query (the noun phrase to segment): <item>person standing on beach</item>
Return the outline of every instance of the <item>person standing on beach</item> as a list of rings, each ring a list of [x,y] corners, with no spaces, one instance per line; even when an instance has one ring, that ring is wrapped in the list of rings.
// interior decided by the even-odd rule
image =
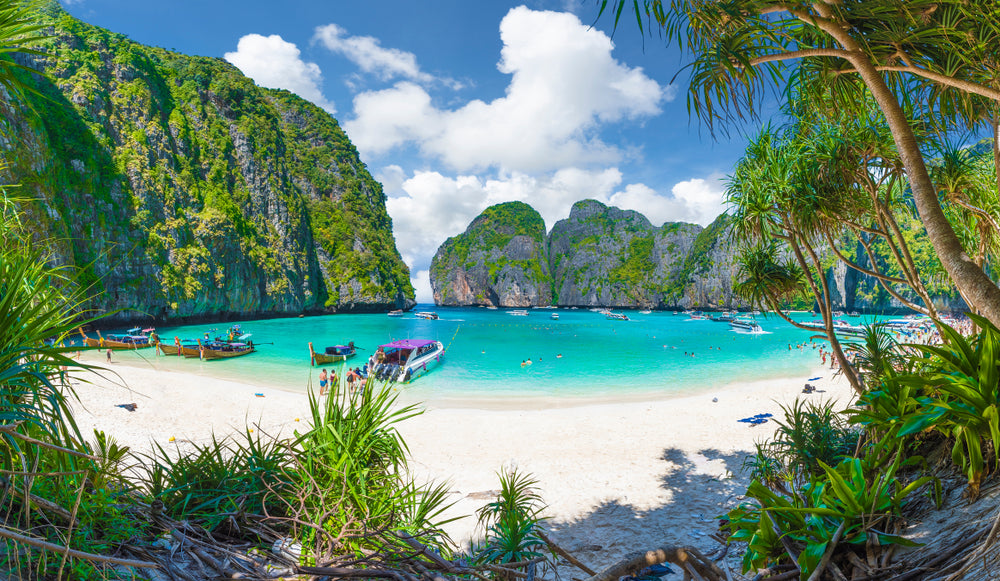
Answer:
[[[321,371],[319,375],[320,395],[322,396],[326,394],[327,390],[328,375],[327,371],[324,367]]]
[[[112,350],[113,349],[109,348],[106,351],[106,358],[108,363],[112,363]]]

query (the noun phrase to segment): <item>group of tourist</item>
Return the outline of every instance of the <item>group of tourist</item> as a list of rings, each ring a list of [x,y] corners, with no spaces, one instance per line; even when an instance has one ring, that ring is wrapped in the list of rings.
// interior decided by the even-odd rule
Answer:
[[[371,356],[365,366],[359,366],[352,369],[348,368],[344,378],[348,387],[352,393],[366,382],[369,376],[370,371],[374,369],[385,360],[385,354],[381,346],[375,353]],[[324,368],[319,374],[320,394],[322,396],[326,394],[330,386],[338,384],[339,380],[336,370],[330,371]]]
[[[348,368],[345,378],[346,384],[352,393],[363,385],[368,376],[367,368],[355,367],[354,369]],[[334,385],[339,385],[339,379],[336,370],[329,371],[325,368],[319,373],[320,396],[326,395],[330,387]]]

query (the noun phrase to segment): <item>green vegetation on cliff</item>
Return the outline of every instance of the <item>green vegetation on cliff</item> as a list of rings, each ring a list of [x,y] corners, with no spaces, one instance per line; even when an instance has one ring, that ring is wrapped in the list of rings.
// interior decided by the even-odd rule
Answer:
[[[543,304],[547,304],[551,297],[544,221],[538,212],[523,202],[508,202],[489,207],[474,220],[463,234],[449,238],[439,249],[432,262],[430,272],[433,286],[441,291],[437,299],[448,304],[453,300],[459,300],[448,281],[454,272],[461,271],[466,273],[465,280],[470,286],[471,295],[461,299],[477,304],[493,304],[488,298],[487,286],[494,294],[503,295],[496,287],[510,287],[515,293],[526,292],[534,298],[543,297]]]
[[[104,291],[91,305],[99,310],[126,308],[166,317],[223,313],[296,313],[305,310],[400,306],[414,297],[407,270],[395,247],[381,186],[371,177],[345,133],[329,114],[288,92],[260,88],[233,66],[219,59],[188,56],[135,43],[124,36],[78,21],[53,4],[44,10],[53,35],[41,45],[48,55],[35,57],[32,65],[48,77],[22,76],[38,93],[25,96],[29,103],[0,102],[11,138],[3,144],[10,164],[4,180],[22,185],[40,201],[29,208],[38,236],[55,239],[59,260],[82,267],[84,283],[99,283]]]

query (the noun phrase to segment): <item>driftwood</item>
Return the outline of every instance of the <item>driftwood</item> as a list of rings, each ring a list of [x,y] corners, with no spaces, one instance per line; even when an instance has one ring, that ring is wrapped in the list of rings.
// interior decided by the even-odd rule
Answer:
[[[61,555],[67,555],[71,557],[84,559],[95,562],[108,563],[141,568],[159,568],[158,563],[118,558],[90,553],[76,550],[38,539],[26,536],[4,527],[0,527],[0,537],[31,546],[51,551]]]
[[[799,578],[800,572],[797,568],[793,568],[793,569],[779,574],[767,577],[763,577],[763,581],[786,581]]]
[[[670,546],[666,546],[648,551],[639,551],[626,555],[623,559],[589,578],[587,581],[617,581],[620,577],[632,574],[646,567],[667,562],[674,564],[686,571],[693,571],[707,581],[721,581],[727,578],[725,573],[711,561],[705,558],[695,549]]]
[[[932,559],[919,565],[914,568],[899,575],[890,578],[888,581],[906,581],[917,578],[926,578],[926,574],[942,564],[954,558],[960,554],[984,535],[990,531],[992,525],[989,525],[960,541],[954,546],[948,550],[941,553]]]
[[[361,569],[338,567],[321,567],[300,566],[295,569],[300,574],[322,576],[345,577],[351,578],[356,577],[384,578],[391,579],[398,581],[416,581],[412,576],[400,570],[392,569]]]
[[[830,562],[830,560],[845,529],[847,522],[845,518],[839,526],[829,543],[820,561],[817,566],[809,577],[807,581],[818,581],[824,570]]]
[[[393,534],[410,547],[416,551],[418,555],[425,557],[431,561],[436,567],[450,573],[455,573],[457,569],[454,564],[439,555],[433,551],[429,550],[427,546],[423,544],[409,534],[398,531]]]

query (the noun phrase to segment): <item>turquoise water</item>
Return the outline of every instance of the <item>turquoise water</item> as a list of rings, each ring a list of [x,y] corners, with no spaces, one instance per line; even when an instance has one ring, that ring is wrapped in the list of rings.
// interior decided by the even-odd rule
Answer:
[[[154,362],[157,367],[230,379],[256,385],[304,391],[320,370],[309,366],[308,341],[319,351],[330,345],[356,342],[360,355],[348,361],[351,366],[362,366],[379,344],[402,338],[441,340],[447,350],[443,363],[405,387],[407,393],[421,399],[523,398],[527,397],[608,399],[693,392],[727,384],[779,377],[805,376],[820,363],[814,349],[787,348],[807,341],[812,334],[795,328],[776,317],[756,317],[767,333],[754,335],[732,331],[726,323],[689,319],[685,314],[628,312],[631,321],[614,321],[589,310],[533,309],[527,317],[512,316],[501,310],[419,306],[416,310],[436,310],[440,320],[422,320],[408,313],[401,317],[389,317],[384,314],[325,316],[241,322],[259,348],[259,352],[235,359],[204,362],[174,357],[154,357],[151,351],[115,354],[119,360]],[[226,324],[158,328],[162,339],[199,337],[208,330],[220,335]],[[559,320],[549,319],[552,312],[559,313]]]

